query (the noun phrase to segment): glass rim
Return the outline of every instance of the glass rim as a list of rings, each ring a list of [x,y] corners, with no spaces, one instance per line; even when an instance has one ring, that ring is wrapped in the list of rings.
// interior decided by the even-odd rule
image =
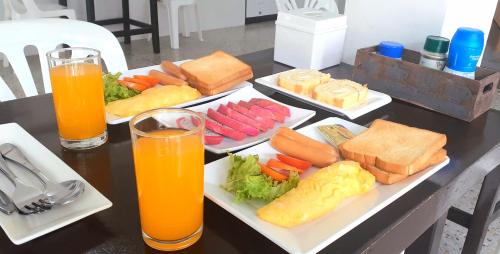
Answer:
[[[64,48],[56,49],[46,52],[46,56],[48,60],[52,59],[57,60],[74,60],[81,61],[98,57],[99,58],[101,57],[101,53],[99,50],[91,48],[85,47],[70,47],[68,48]],[[63,52],[69,50],[84,50],[89,51],[95,53],[95,55],[91,56],[82,57],[74,58],[65,58],[55,57],[50,54]]]
[[[134,116],[129,122],[129,126],[132,134],[134,134],[143,137],[159,139],[168,139],[182,137],[192,135],[198,132],[204,128],[205,124],[205,118],[200,115],[200,113],[188,109],[180,108],[155,108],[157,109],[152,109],[138,114]],[[171,112],[184,113],[197,117],[202,121],[199,125],[192,129],[177,135],[168,136],[160,135],[156,135],[146,132],[142,131],[135,127],[135,124],[147,118],[152,116],[153,114],[158,112],[162,112],[173,113]]]

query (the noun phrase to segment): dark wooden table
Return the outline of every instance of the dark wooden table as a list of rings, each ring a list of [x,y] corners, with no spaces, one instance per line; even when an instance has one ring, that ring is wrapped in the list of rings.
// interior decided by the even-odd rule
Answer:
[[[408,247],[408,253],[425,253],[435,250],[435,242],[428,241],[440,233],[446,212],[453,202],[460,198],[467,189],[481,178],[481,171],[474,168],[477,161],[500,141],[500,112],[491,110],[471,123],[466,122],[398,101],[394,102],[352,121],[359,124],[368,126],[374,119],[381,118],[446,134],[448,138],[447,148],[451,161],[446,167],[324,249],[322,253],[396,253]],[[64,150],[59,144],[51,95],[49,94],[0,103],[0,123],[16,122],[63,160],[113,202],[112,207],[20,246],[13,245],[4,233],[0,231],[0,253],[157,253],[142,242],[137,203],[137,197],[128,124],[108,126],[110,141],[101,147],[90,151],[78,152]],[[200,241],[181,253],[280,253],[285,252],[269,240],[209,200],[205,199],[205,221],[204,234]],[[246,62],[252,65],[256,78],[289,69],[285,66],[274,62],[272,49],[240,57]],[[299,107],[317,110],[317,115],[303,125],[336,115],[290,98],[255,83],[257,89],[277,100]],[[327,70],[336,78],[349,78],[353,69],[345,64]],[[224,156],[206,152],[206,163]]]
[[[129,0],[122,0],[121,9],[122,7],[122,17],[102,20],[96,20],[95,13],[95,4],[94,0],[85,0],[86,8],[87,21],[101,25],[123,24],[123,30],[117,31],[113,31],[113,34],[118,37],[124,37],[124,44],[130,44],[132,35],[147,34],[152,34],[152,44],[154,53],[159,53],[160,51],[157,4],[158,0],[149,0],[151,23],[149,24],[130,18]],[[59,4],[67,6],[67,0],[59,0]],[[131,26],[139,27],[137,28],[131,28]]]

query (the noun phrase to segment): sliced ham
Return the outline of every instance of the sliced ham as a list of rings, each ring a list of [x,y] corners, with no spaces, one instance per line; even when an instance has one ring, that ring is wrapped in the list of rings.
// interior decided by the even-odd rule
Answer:
[[[248,117],[257,121],[262,124],[265,128],[269,129],[273,128],[275,123],[272,119],[265,118],[257,114],[242,106],[229,102],[227,105],[227,107],[236,111]]]
[[[289,108],[285,106],[267,99],[259,98],[254,98],[249,101],[249,103],[268,109],[281,114],[287,117],[291,116],[290,110]]]
[[[239,122],[238,121],[228,117],[212,109],[208,109],[207,113],[208,117],[209,117],[214,120],[221,124],[231,128],[238,131],[245,133],[247,135],[252,136],[256,136],[260,133],[258,129],[246,124]]]
[[[217,111],[222,114],[237,121],[247,124],[253,127],[258,129],[263,132],[267,131],[268,128],[262,123],[249,117],[242,114],[237,111],[230,108],[226,106],[221,104],[218,108]]]
[[[217,134],[207,129],[205,129],[204,136],[204,143],[207,145],[215,145],[219,144],[223,141],[224,137]],[[194,125],[195,126],[199,126],[200,122],[197,118],[193,117],[191,117],[191,122],[187,119],[184,117],[180,117],[176,122],[179,128],[186,129],[192,129]]]
[[[216,122],[211,120],[207,118],[208,119],[205,119],[206,128],[214,132],[238,141],[245,139],[246,137],[245,133],[234,130],[221,125]]]

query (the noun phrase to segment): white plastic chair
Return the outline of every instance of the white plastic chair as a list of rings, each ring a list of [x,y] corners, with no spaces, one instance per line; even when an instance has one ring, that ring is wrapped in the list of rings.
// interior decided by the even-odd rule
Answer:
[[[72,19],[76,19],[76,15],[74,9],[69,9],[62,5],[45,3],[46,4],[40,4],[41,9],[33,0],[5,0],[12,20],[20,19],[39,18],[66,17]]]
[[[48,64],[46,56],[46,52],[54,49],[59,45],[64,44],[74,47],[86,47],[99,50],[109,72],[114,72],[123,71],[128,69],[125,57],[117,38],[110,31],[105,28],[95,24],[87,22],[68,19],[52,19],[35,19],[0,22],[0,30],[2,33],[2,38],[0,41],[0,51],[6,55],[17,77],[26,96],[33,96],[38,94],[36,88],[24,51],[25,47],[29,45],[36,47],[39,53],[44,89],[46,93],[51,93],[51,85]],[[15,96],[6,84],[4,80],[0,77],[0,101],[13,100]]]
[[[68,9],[64,6],[56,4],[44,3],[39,4],[42,8],[41,10],[36,3],[32,0],[0,0],[0,1],[4,2],[5,14],[6,17],[15,20],[21,19],[44,18],[49,18],[66,17],[72,19],[76,19],[76,15],[74,9]],[[6,61],[5,57],[1,57],[0,60],[5,68],[9,66],[8,60]]]
[[[164,4],[167,9],[167,13],[169,22],[169,29],[171,45],[172,49],[179,49],[179,14],[183,15],[183,34],[186,38],[190,35],[187,24],[189,23],[187,10],[191,7],[194,11],[195,22],[199,40],[203,42],[202,32],[200,24],[200,17],[198,8],[197,4],[197,0],[160,0],[162,4]]]
[[[335,1],[333,0],[305,0],[303,8],[308,8],[320,10],[324,10],[335,13],[339,13],[337,5]],[[295,1],[296,0],[275,0],[278,10],[279,11],[287,11],[295,9],[298,9],[298,7]]]

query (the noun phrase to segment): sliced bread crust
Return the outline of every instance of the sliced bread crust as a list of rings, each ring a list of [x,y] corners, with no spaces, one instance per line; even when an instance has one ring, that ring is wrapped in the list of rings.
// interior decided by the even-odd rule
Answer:
[[[245,76],[253,75],[252,68],[248,65],[236,58],[222,51],[215,51],[215,52],[207,56],[181,64],[181,71],[187,78],[190,83],[194,83],[198,86],[207,89],[211,89]]]
[[[446,144],[446,135],[422,129],[411,127],[388,121],[378,119],[373,122],[369,129],[352,139],[341,144],[339,148],[344,158],[360,162],[361,164],[374,166],[382,170],[396,174],[409,175],[419,170],[420,166],[426,162],[439,150]]]
[[[391,173],[380,169],[372,165],[366,165],[364,168],[374,175],[377,181],[383,184],[392,184],[398,182],[407,178],[408,176],[406,175]],[[441,149],[431,157],[429,161],[419,166],[418,171],[413,172],[413,174],[417,173],[431,166],[436,165],[440,163],[446,159],[447,152],[445,149]]]

